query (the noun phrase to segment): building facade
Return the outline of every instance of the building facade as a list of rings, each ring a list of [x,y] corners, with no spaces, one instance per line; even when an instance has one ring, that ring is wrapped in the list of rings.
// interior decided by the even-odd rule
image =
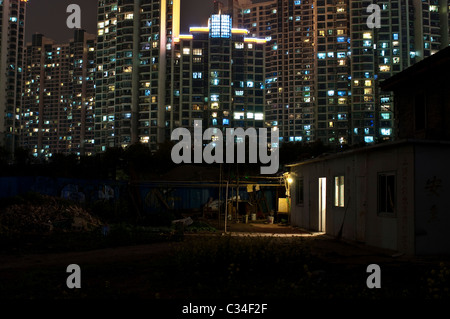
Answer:
[[[450,250],[450,237],[447,230],[450,224],[450,219],[447,213],[449,206],[444,194],[448,193],[450,177],[445,157],[450,156],[450,144],[446,142],[415,140],[399,140],[340,153],[295,164],[290,166],[290,176],[294,181],[291,191],[291,223],[302,228],[325,233],[331,236],[408,255],[439,254],[448,254]]]
[[[229,14],[212,15],[208,26],[190,28],[190,34],[179,35],[180,1],[158,1],[140,0],[126,2],[106,0],[98,3],[98,26],[95,123],[95,152],[101,152],[110,147],[125,147],[138,142],[148,144],[152,150],[156,150],[159,144],[170,140],[172,131],[180,126],[193,130],[194,120],[202,120],[203,128],[214,127],[222,130],[228,127],[264,127],[265,89],[264,39],[247,37],[248,31],[233,27],[233,21]],[[224,7],[216,2],[217,11],[221,11]]]
[[[249,29],[252,36],[266,38],[266,93],[267,101],[266,112],[267,124],[279,127],[281,141],[310,141],[319,140],[331,145],[370,143],[392,139],[394,135],[393,96],[391,92],[381,92],[379,82],[403,70],[418,61],[448,46],[449,18],[449,2],[436,0],[416,1],[359,1],[337,0],[281,0],[259,1],[240,1],[241,9],[242,27]],[[366,11],[370,4],[376,4],[380,9],[380,28],[370,28],[367,22],[374,11]]]
[[[20,124],[20,106],[23,87],[22,88],[23,66],[23,54],[25,43],[25,23],[27,0],[4,0],[0,2],[0,145],[5,147],[12,154],[17,146],[19,136]]]
[[[441,71],[450,68],[450,46],[415,64],[411,67],[381,83],[381,88],[386,91],[392,91],[395,95],[395,130],[397,139],[421,139],[438,141],[450,141],[450,92],[448,89],[449,82],[446,73]]]
[[[450,238],[448,230],[450,218],[447,212],[450,206],[445,195],[449,192],[450,172],[447,167],[450,154],[450,95],[448,90],[449,80],[444,71],[450,68],[450,46],[438,52],[380,83],[382,90],[395,92],[395,128],[397,133],[396,140],[385,143],[324,156],[290,165],[290,176],[294,181],[291,192],[291,222],[295,225],[341,238],[395,251],[411,255],[434,254],[448,254],[450,250]]]
[[[351,1],[351,65],[351,93],[351,127],[350,138],[353,143],[370,143],[374,141],[392,139],[396,134],[394,130],[394,96],[392,92],[382,92],[380,86],[381,82],[402,71],[414,64],[448,46],[449,18],[448,11],[449,1],[428,0],[424,1],[375,1],[381,10],[380,28],[369,29],[366,24],[369,13],[361,14],[369,4],[367,1]]]
[[[174,41],[171,64],[173,68],[171,73],[169,120],[171,130],[180,127],[188,128],[192,130],[195,120],[202,120],[204,128],[210,127],[217,128],[223,131],[227,128],[264,128],[265,86],[265,74],[264,61],[265,39],[247,38],[247,30],[232,28],[232,21],[229,15],[218,14],[211,16],[208,27],[190,27],[190,35],[182,35]]]
[[[75,30],[73,39],[67,44],[58,44],[40,34],[33,35],[32,43],[28,44],[25,52],[24,91],[22,102],[21,119],[21,132],[20,145],[25,148],[30,149],[35,157],[48,157],[56,153],[66,154],[89,155],[93,154],[94,138],[94,86],[96,37],[81,30]]]
[[[172,37],[178,37],[180,25],[180,0],[167,1],[139,0],[124,1],[112,0],[100,0],[98,7],[98,29],[96,95],[95,120],[95,151],[100,152],[109,147],[124,147],[138,142],[149,143],[152,149],[156,149],[158,143],[164,142],[168,134],[169,126],[166,116],[166,90],[168,75],[171,71],[167,64],[170,54]]]

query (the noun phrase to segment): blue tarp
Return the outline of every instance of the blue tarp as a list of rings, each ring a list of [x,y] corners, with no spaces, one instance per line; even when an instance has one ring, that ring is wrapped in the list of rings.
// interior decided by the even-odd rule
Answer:
[[[120,188],[126,187],[126,183],[119,183],[114,181],[90,180],[62,178],[40,177],[0,177],[0,198],[11,197],[29,192],[35,192],[45,195],[61,197],[74,200],[83,201],[92,201],[100,199],[117,199],[120,195]]]
[[[115,201],[129,195],[128,183],[108,180],[90,180],[63,178],[41,177],[0,177],[0,198],[11,197],[33,191],[41,194],[60,197],[80,202],[93,202],[99,200]],[[141,182],[143,183],[134,184],[133,188],[137,187],[143,212],[149,213],[167,210],[166,203],[169,209],[180,210],[202,209],[209,200],[219,200],[219,187],[213,183],[194,183],[182,183],[160,182]],[[262,189],[264,193],[270,209],[275,209],[276,186]],[[249,198],[246,187],[243,186],[239,188],[239,196],[241,200],[248,200]],[[236,197],[236,190],[230,187],[228,198]],[[225,187],[222,187],[221,199],[224,200],[226,193]]]

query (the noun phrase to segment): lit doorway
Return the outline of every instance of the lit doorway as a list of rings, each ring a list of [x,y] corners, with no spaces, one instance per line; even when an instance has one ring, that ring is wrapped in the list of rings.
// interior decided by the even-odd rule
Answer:
[[[318,231],[321,232],[326,232],[326,179],[325,177],[323,178],[319,178],[319,216]]]

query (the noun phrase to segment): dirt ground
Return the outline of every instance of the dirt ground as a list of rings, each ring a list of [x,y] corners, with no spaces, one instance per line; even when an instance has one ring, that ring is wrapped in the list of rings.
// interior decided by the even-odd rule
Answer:
[[[244,236],[300,236],[311,249],[312,253],[328,262],[350,264],[359,263],[364,264],[390,262],[408,262],[423,263],[450,260],[450,256],[441,256],[415,257],[399,255],[394,251],[365,246],[336,239],[321,233],[312,233],[289,225],[279,224],[269,224],[265,222],[256,222],[242,223],[230,222],[227,226],[228,234]],[[177,243],[166,242],[147,245],[130,246],[110,248],[83,252],[52,253],[46,254],[0,255],[0,271],[8,269],[31,268],[37,266],[44,266],[67,265],[73,263],[94,263],[99,262],[106,263],[125,260],[143,260],[167,254]],[[185,240],[189,240],[189,237],[196,237],[200,234],[187,234]],[[217,226],[217,221],[210,221],[210,225]],[[219,228],[219,234],[225,232]],[[221,222],[222,229],[225,226]]]
[[[332,276],[339,277],[343,273],[358,272],[364,285],[366,276],[365,269],[369,264],[378,264],[384,269],[383,278],[384,282],[394,282],[400,275],[409,270],[413,275],[415,269],[432,266],[444,261],[448,265],[450,260],[448,256],[415,257],[399,255],[395,252],[337,240],[324,234],[308,232],[295,227],[279,224],[270,224],[263,222],[256,223],[228,223],[227,232],[233,236],[248,236],[301,237],[307,247],[309,247],[313,255],[328,264],[326,271]],[[0,255],[0,289],[3,280],[10,281],[14,278],[27,278],[23,274],[30,272],[30,276],[37,270],[41,273],[46,274],[47,269],[60,269],[62,286],[64,285],[66,275],[65,270],[68,265],[73,264],[83,265],[84,269],[108,267],[108,282],[117,282],[116,287],[127,289],[146,297],[144,290],[146,273],[136,273],[134,265],[154,264],[160,257],[162,259],[181,243],[174,242],[154,243],[156,244],[109,248],[90,251],[78,252],[35,254],[9,255]],[[183,243],[207,234],[186,234]],[[99,281],[98,274],[93,271],[90,275],[84,276],[85,280]],[[406,284],[409,279],[406,275],[398,285]],[[161,271],[151,268],[145,268],[145,272]],[[177,295],[177,291],[170,291],[172,297]],[[223,235],[223,231],[219,229],[218,235]],[[156,276],[169,276],[162,273]],[[183,297],[181,291],[178,299]]]

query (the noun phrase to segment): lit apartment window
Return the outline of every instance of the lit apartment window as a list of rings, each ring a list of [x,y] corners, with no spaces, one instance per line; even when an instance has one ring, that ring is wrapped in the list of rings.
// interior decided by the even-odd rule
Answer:
[[[255,120],[264,120],[264,114],[262,113],[255,113]]]
[[[193,55],[200,56],[202,55],[202,49],[193,49]]]
[[[336,176],[335,179],[335,183],[334,187],[335,191],[335,197],[334,206],[339,207],[343,207],[345,206],[344,199],[344,176]]]
[[[190,53],[190,48],[183,48],[183,54],[185,55],[189,55]]]
[[[431,13],[432,12],[439,12],[439,9],[437,5],[430,5],[429,9]]]

